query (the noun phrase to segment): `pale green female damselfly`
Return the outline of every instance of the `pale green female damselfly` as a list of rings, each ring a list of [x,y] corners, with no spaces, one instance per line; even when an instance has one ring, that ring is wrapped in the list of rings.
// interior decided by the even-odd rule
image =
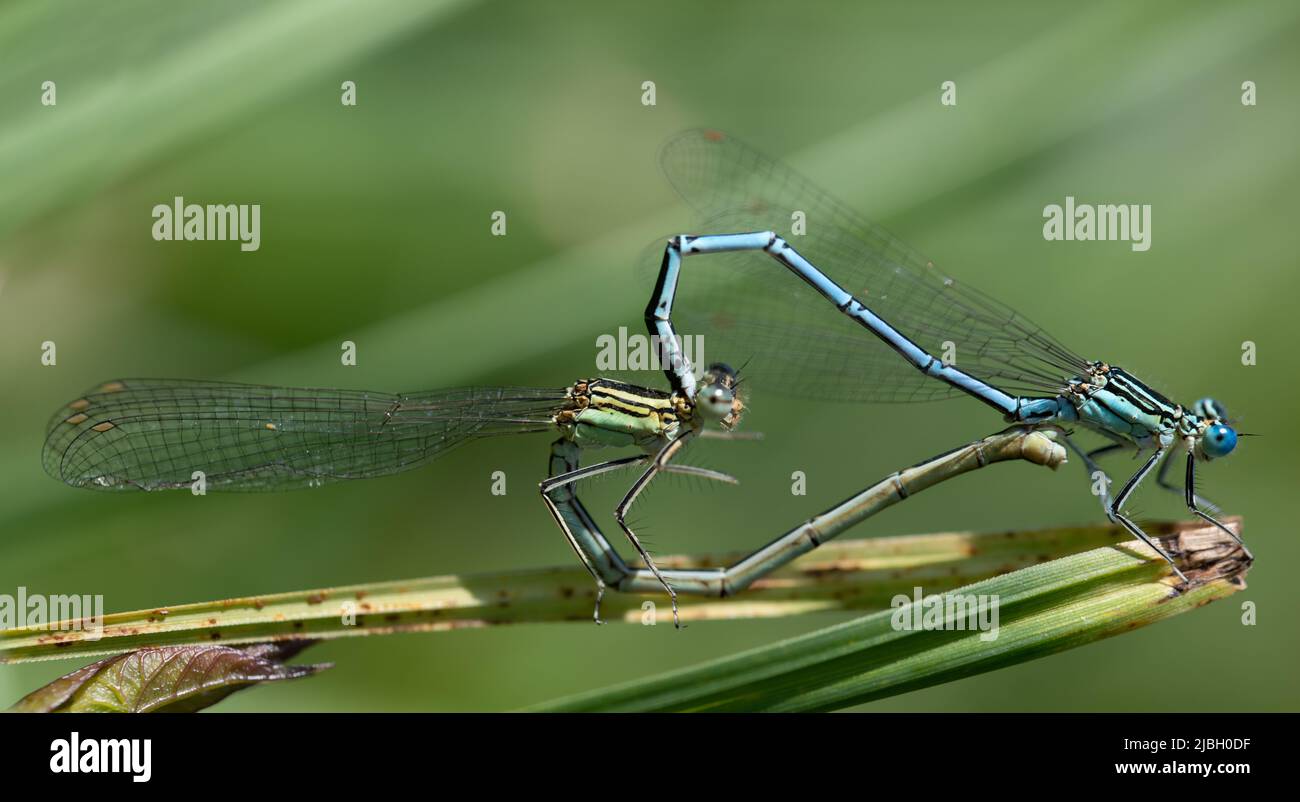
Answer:
[[[60,409],[49,422],[42,459],[48,473],[73,486],[107,491],[185,489],[248,491],[291,489],[386,475],[417,468],[470,440],[501,434],[558,431],[562,436],[552,444],[549,477],[541,485],[542,496],[553,517],[597,583],[596,620],[606,583],[625,589],[670,583],[629,528],[626,534],[647,565],[645,569],[628,567],[605,539],[575,495],[572,485],[579,480],[658,457],[660,470],[734,482],[728,475],[696,467],[668,465],[668,459],[697,434],[727,437],[743,415],[744,405],[735,392],[736,376],[730,367],[717,363],[703,376],[704,390],[691,398],[607,379],[583,379],[565,388],[479,387],[394,394],[319,388],[292,388],[196,380],[134,379],[105,382]],[[598,447],[635,447],[641,453],[581,468],[580,451]],[[650,475],[640,479],[615,510],[619,522]]]
[[[504,434],[560,432],[551,447],[548,478],[539,485],[546,506],[596,583],[595,619],[606,588],[645,593],[668,588],[676,612],[676,592],[719,596],[734,593],[798,555],[910,495],[952,477],[1006,459],[1024,459],[1056,468],[1065,455],[1050,433],[1010,432],[973,443],[896,473],[800,525],[730,567],[719,569],[659,569],[625,522],[625,513],[641,488],[659,471],[733,482],[726,474],[670,462],[693,437],[741,438],[735,429],[744,413],[734,371],[719,363],[705,373],[695,400],[610,379],[584,379],[562,389],[483,387],[396,394],[183,380],[117,380],[100,385],[58,410],[49,423],[44,450],[45,470],[70,485],[105,491],[191,489],[200,481],[214,491],[275,491],[380,476],[416,469],[470,440]],[[615,509],[617,518],[647,567],[629,567],[609,543],[575,493],[576,482],[592,476],[646,462],[650,465]],[[582,468],[581,453],[594,447],[634,447],[640,452]]]

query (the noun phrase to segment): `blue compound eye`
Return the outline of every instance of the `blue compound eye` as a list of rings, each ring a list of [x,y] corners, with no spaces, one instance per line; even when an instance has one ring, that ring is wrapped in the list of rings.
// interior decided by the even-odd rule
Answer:
[[[1217,458],[1225,456],[1233,451],[1237,443],[1238,436],[1232,428],[1222,424],[1213,424],[1206,429],[1202,439],[1202,449],[1209,458]]]

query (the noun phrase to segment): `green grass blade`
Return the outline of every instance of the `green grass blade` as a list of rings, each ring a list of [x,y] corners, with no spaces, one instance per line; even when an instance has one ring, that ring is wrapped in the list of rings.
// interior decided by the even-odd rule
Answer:
[[[1160,538],[1163,546],[1183,552],[1192,586],[1179,592],[1165,564],[1140,545],[1128,544],[1096,549],[970,585],[960,592],[993,596],[1000,600],[998,638],[984,643],[976,630],[903,630],[894,625],[895,610],[887,610],[806,635],[688,669],[555,702],[541,709],[563,711],[818,711],[833,710],[1009,666],[1139,628],[1232,594],[1246,586],[1242,578],[1249,565],[1240,549],[1210,527],[1188,525]]]
[[[227,645],[275,640],[322,639],[417,631],[438,631],[509,623],[590,622],[593,602],[590,578],[580,566],[465,576],[443,576],[300,591],[188,604],[106,615],[98,639],[86,628],[74,629],[66,621],[52,627],[0,629],[0,664],[112,654],[147,647],[219,642]],[[1061,527],[1011,533],[942,533],[830,542],[759,581],[743,594],[725,599],[681,598],[684,621],[786,616],[828,610],[881,610],[898,594],[910,594],[917,585],[935,593],[1083,550],[1127,541],[1127,536],[1111,526]],[[608,594],[601,609],[607,621],[641,622],[644,595]],[[660,565],[685,568],[727,562],[741,555],[702,557],[663,557]],[[1180,530],[1176,524],[1154,524],[1147,529],[1171,539]]]

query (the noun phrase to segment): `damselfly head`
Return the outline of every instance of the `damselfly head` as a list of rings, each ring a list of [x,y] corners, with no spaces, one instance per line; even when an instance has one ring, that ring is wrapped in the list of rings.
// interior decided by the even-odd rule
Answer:
[[[1226,408],[1214,399],[1206,397],[1196,401],[1191,410],[1199,420],[1200,431],[1196,441],[1196,450],[1201,457],[1208,460],[1226,456],[1235,449],[1239,435],[1231,426],[1227,425],[1228,415]]]
[[[730,429],[736,425],[743,411],[744,406],[736,391],[738,380],[736,371],[725,363],[713,363],[707,369],[702,379],[702,385],[695,397],[697,408],[704,419],[718,422],[726,429]]]
[[[1198,439],[1196,448],[1205,459],[1213,459],[1226,456],[1235,449],[1238,439],[1238,435],[1234,429],[1225,424],[1217,422],[1207,424]]]

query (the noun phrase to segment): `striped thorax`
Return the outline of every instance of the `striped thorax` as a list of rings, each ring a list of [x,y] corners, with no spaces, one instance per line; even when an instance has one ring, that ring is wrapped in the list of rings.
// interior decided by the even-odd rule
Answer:
[[[569,438],[583,447],[611,446],[616,447],[636,446],[649,452],[657,450],[684,433],[684,429],[700,429],[714,422],[727,431],[735,427],[744,411],[744,404],[736,393],[737,380],[735,372],[724,364],[711,365],[694,400],[681,393],[669,393],[605,378],[582,379],[567,388],[566,406],[554,417],[555,425]]]
[[[1087,377],[1071,380],[1062,394],[1073,406],[1081,422],[1088,426],[1133,442],[1140,448],[1167,448],[1180,438],[1201,460],[1224,456],[1236,445],[1236,434],[1221,421],[1226,413],[1213,399],[1202,399],[1191,410],[1171,401],[1122,369],[1102,362],[1090,362]]]

